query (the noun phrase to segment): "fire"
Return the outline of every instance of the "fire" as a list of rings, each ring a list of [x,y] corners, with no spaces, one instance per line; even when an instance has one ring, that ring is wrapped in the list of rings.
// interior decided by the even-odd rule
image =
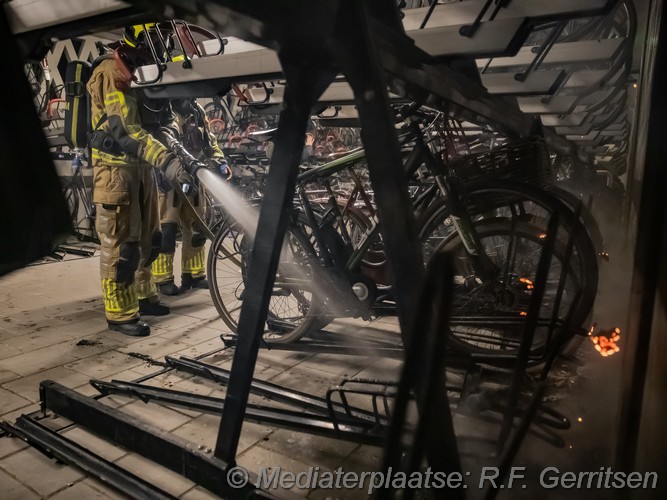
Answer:
[[[521,311],[520,314],[520,316],[527,316],[527,312],[525,311]]]
[[[601,330],[599,334],[594,334],[598,325],[594,323],[589,330],[588,334],[596,349],[603,357],[607,357],[620,351],[620,348],[617,344],[620,340],[621,329],[617,327],[612,330]]]
[[[539,237],[541,239],[546,239],[547,234],[540,234]]]
[[[520,277],[519,282],[525,284],[527,289],[531,291],[534,287],[534,282],[527,278],[521,278]]]

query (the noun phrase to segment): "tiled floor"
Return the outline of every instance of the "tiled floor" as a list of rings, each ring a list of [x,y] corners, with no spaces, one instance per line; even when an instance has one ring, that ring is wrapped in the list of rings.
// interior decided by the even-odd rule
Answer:
[[[107,331],[99,286],[97,257],[78,258],[32,266],[0,279],[0,418],[12,422],[17,416],[38,410],[38,385],[41,380],[50,379],[90,396],[97,393],[88,383],[90,378],[131,380],[159,371],[160,367],[138,358],[137,354],[149,356],[158,361],[166,355],[198,356],[222,348],[220,334],[228,331],[217,315],[207,291],[196,291],[163,301],[172,306],[172,315],[149,320],[153,334],[142,340]],[[381,450],[373,448],[251,423],[244,425],[239,447],[238,464],[252,470],[262,466],[280,466],[297,473],[313,465],[331,471],[344,465],[346,470],[371,471],[380,468]],[[0,500],[43,498],[55,499],[124,498],[77,469],[56,463],[14,438],[1,437],[0,442]],[[297,354],[262,350],[257,364],[256,377],[319,396],[344,376],[389,379],[396,378],[400,365],[398,361],[360,356]],[[186,439],[205,450],[214,446],[220,418],[187,410],[172,409],[115,396],[100,400]],[[64,430],[66,435],[107,459],[130,470],[174,495],[186,499],[213,498],[210,494],[187,480],[133,453],[129,453],[77,427]],[[562,367],[564,386],[552,394],[555,402],[580,389],[594,394],[597,389],[596,378],[614,369],[613,365],[600,365],[588,350],[579,360]],[[219,388],[207,381],[183,373],[171,372],[151,378],[147,384],[207,395],[223,396]],[[333,323],[330,331],[356,329],[359,337],[381,334],[397,335],[398,328],[394,319],[387,318],[368,323],[350,320]],[[365,491],[302,490],[295,493],[313,498],[366,498]],[[564,404],[570,415],[599,415],[601,411],[578,400]],[[206,362],[229,368],[231,364],[232,351],[223,350],[206,358]],[[571,458],[573,442],[587,442],[579,428],[569,433],[570,448],[560,452],[562,461]],[[540,441],[527,439],[526,450],[544,449]],[[66,424],[57,419],[49,424],[59,428]]]
[[[40,264],[16,272],[0,280],[0,294],[5,298],[0,304],[0,420],[12,421],[21,414],[37,411],[39,381],[50,379],[88,395],[97,393],[88,383],[91,378],[133,380],[161,369],[134,356],[146,355],[158,361],[166,355],[194,357],[223,348],[219,334],[229,332],[217,315],[207,291],[196,291],[163,301],[172,307],[172,315],[148,320],[153,330],[150,337],[138,339],[107,331],[99,287],[97,258],[68,258],[64,261]],[[58,464],[16,439],[4,437],[0,439],[0,493],[1,500],[37,498],[120,498],[117,493],[73,468]],[[239,444],[238,464],[256,470],[260,465],[279,464],[297,473],[313,464],[332,471],[359,449],[358,445],[247,423]],[[266,352],[260,355],[255,372],[258,377],[321,396],[325,388],[338,382],[343,375],[353,376],[379,362],[365,357],[332,356],[319,360],[313,355]],[[214,446],[220,418],[186,410],[177,410],[120,397],[108,397],[101,400],[188,440],[205,449]],[[133,471],[172,494],[186,499],[211,498],[209,494],[189,481],[133,453],[129,453],[77,427],[64,431],[66,435],[107,459]],[[149,384],[205,395],[225,395],[215,385],[183,373],[169,373],[152,378]],[[231,366],[231,351],[222,351],[204,360],[225,367]],[[386,372],[396,372],[397,362],[389,362]],[[377,449],[374,461],[380,459]]]

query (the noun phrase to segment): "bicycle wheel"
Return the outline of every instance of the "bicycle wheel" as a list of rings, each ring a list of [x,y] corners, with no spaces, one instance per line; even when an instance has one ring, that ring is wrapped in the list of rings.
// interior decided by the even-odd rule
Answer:
[[[209,279],[209,289],[213,302],[220,317],[232,332],[236,332],[238,324],[238,316],[240,312],[244,287],[243,277],[241,272],[242,252],[241,244],[243,233],[240,227],[225,224],[221,228],[210,246],[207,261],[207,275]]]
[[[310,331],[322,328],[333,319],[331,315],[323,313],[324,308],[316,298],[317,290],[324,290],[324,285],[317,286],[313,268],[319,265],[312,237],[307,236],[303,228],[293,224],[288,230],[284,243],[268,308],[266,339],[274,342],[289,343],[299,339]],[[208,258],[208,271],[211,295],[216,309],[225,323],[232,331],[236,332],[247,279],[247,270],[251,252],[250,243],[240,227],[234,225],[223,227],[211,246]]]
[[[550,194],[527,185],[497,180],[485,180],[463,185],[464,196],[468,211],[474,220],[501,219],[514,224],[526,223],[540,230],[544,235],[551,213],[559,212],[560,220],[557,241],[564,249],[571,234],[574,239],[573,253],[569,263],[571,270],[579,278],[581,289],[580,298],[574,306],[571,321],[571,327],[578,327],[585,322],[592,309],[597,291],[598,275],[597,255],[588,233],[579,220],[574,220],[574,215],[568,207]],[[434,249],[439,247],[440,243],[454,233],[454,228],[450,218],[450,211],[445,198],[438,198],[424,214],[420,223],[420,238],[423,243],[424,257],[427,262]]]
[[[449,328],[451,337],[448,341],[453,348],[467,352],[512,354],[518,350],[524,331],[524,319],[530,303],[536,271],[544,242],[542,229],[523,222],[512,223],[505,219],[476,221],[475,228],[485,252],[499,271],[493,279],[486,279],[478,275],[471,259],[458,233],[452,233],[439,244],[435,251],[449,251],[454,257],[455,273],[454,294]],[[562,270],[565,250],[562,244],[557,242],[550,267],[540,313],[542,320],[537,327],[531,348],[533,354],[542,353],[549,340],[549,322],[556,306],[556,296]],[[568,273],[559,306],[558,317],[564,317],[576,299],[581,286],[579,275],[575,271]]]
[[[602,234],[598,223],[597,222],[590,209],[584,204],[581,213],[581,219],[594,245],[595,250],[599,252],[604,249],[604,244]],[[557,185],[548,187],[548,191],[568,206],[571,210],[575,209],[577,205],[581,200],[575,195]]]

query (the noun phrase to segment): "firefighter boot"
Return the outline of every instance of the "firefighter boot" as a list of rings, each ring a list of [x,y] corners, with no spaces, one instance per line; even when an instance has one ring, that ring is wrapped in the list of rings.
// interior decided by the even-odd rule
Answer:
[[[150,328],[148,324],[138,319],[127,322],[118,322],[108,321],[108,326],[109,330],[116,331],[129,336],[140,337],[148,336],[150,333]]]
[[[180,291],[179,287],[177,287],[173,281],[165,283],[158,283],[158,288],[161,294],[169,296],[175,296],[179,295]]]
[[[139,311],[141,315],[146,316],[152,315],[153,316],[162,316],[170,314],[170,308],[157,302],[153,302],[148,299],[139,299]]]
[[[209,285],[208,281],[205,276],[195,277],[190,273],[183,273],[182,276],[180,291],[182,293],[188,290],[193,289],[209,289]]]

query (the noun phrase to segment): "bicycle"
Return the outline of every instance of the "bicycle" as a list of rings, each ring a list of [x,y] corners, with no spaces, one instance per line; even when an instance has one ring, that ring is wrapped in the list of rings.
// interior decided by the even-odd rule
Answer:
[[[434,184],[428,189],[430,200],[421,193],[419,200],[427,206],[428,216],[422,217],[422,241],[437,236],[430,248],[458,249],[466,265],[459,268],[460,278],[466,286],[457,288],[461,304],[468,304],[476,296],[477,315],[500,311],[505,326],[470,336],[468,326],[452,332],[460,348],[485,351],[501,348],[510,352],[517,344],[516,331],[522,320],[521,308],[530,295],[530,271],[534,272],[534,262],[526,259],[527,269],[512,268],[506,263],[502,281],[498,276],[497,252],[489,257],[488,247],[499,238],[516,251],[537,255],[544,230],[540,225],[556,210],[563,215],[559,238],[561,248],[557,250],[553,276],[560,275],[563,244],[572,233],[575,238],[575,252],[567,267],[572,268],[565,289],[568,300],[559,302],[563,312],[572,305],[577,322],[583,322],[592,307],[597,284],[597,263],[590,239],[579,220],[572,220],[572,212],[551,195],[521,184],[480,181],[474,184],[458,184],[455,175],[445,169],[436,174]],[[379,223],[373,218],[361,241],[351,242],[333,195],[327,211],[317,210],[308,202],[304,183],[323,178],[363,161],[363,151],[300,174],[297,189],[297,207],[288,232],[300,248],[292,244],[289,256],[297,256],[301,279],[279,272],[267,323],[276,341],[289,342],[296,340],[315,327],[322,328],[335,316],[349,315],[367,318],[380,311],[386,312],[391,300],[390,290],[379,290],[376,283],[361,272],[361,263],[365,254],[379,238]],[[243,295],[244,267],[250,247],[241,231],[230,227],[218,235],[211,248],[208,273],[211,278],[213,300],[225,323],[234,330]],[[413,174],[424,162],[432,170],[442,170],[431,151],[417,133],[415,143],[406,160],[406,171]],[[548,338],[538,337],[535,349],[542,349]],[[479,308],[480,295],[487,300],[487,309]],[[223,273],[228,281],[220,293],[220,279]],[[504,292],[506,303],[498,303],[498,290]],[[459,305],[457,313],[473,314]],[[225,272],[218,272],[218,264],[226,265]],[[555,298],[547,294],[547,308]],[[486,325],[489,317],[476,319]],[[436,229],[445,227],[446,231],[440,235]],[[290,270],[287,259],[282,268]],[[475,274],[463,274],[466,268]],[[427,259],[429,245],[424,245]],[[521,241],[512,244],[515,237]],[[286,297],[292,301],[288,307]]]

